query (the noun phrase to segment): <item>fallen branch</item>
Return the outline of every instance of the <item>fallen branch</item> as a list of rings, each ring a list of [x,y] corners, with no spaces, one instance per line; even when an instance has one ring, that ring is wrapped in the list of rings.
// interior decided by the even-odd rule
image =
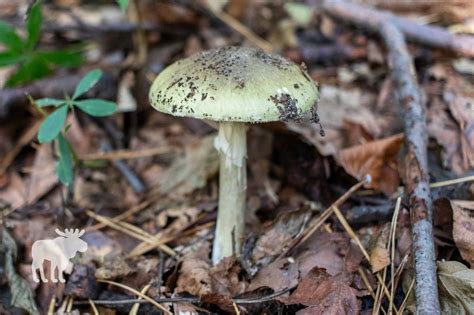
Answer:
[[[288,292],[294,288],[287,288],[280,291],[267,295],[261,297],[251,298],[233,298],[232,300],[237,304],[255,304],[262,303],[274,300],[275,298],[284,294]],[[99,305],[111,306],[115,305],[132,304],[136,303],[145,304],[150,303],[150,300],[136,299],[126,299],[122,300],[91,300],[94,304]],[[198,297],[178,297],[164,298],[157,298],[153,300],[159,303],[186,303],[201,304],[204,302]],[[89,301],[84,300],[80,301],[74,301],[73,304],[76,305],[89,305]]]
[[[427,46],[446,50],[469,57],[474,57],[474,36],[468,35],[456,35],[451,33],[445,29],[440,27],[427,25],[422,25],[408,18],[400,17],[394,15],[386,11],[382,11],[360,5],[349,3],[341,3],[337,1],[327,1],[323,6],[323,10],[330,15],[344,21],[349,21],[358,25],[363,26],[373,32],[380,32],[378,25],[378,21],[382,21],[389,22],[405,35],[407,40]]]
[[[323,8],[325,12],[339,19],[368,28],[370,31],[378,33],[385,43],[388,50],[392,78],[395,85],[396,95],[404,116],[407,153],[405,159],[405,170],[404,179],[406,186],[406,192],[410,197],[410,205],[413,239],[413,251],[415,267],[417,314],[440,314],[438,296],[434,246],[432,226],[432,202],[428,174],[427,151],[427,136],[425,110],[420,91],[415,76],[413,63],[408,51],[403,32],[407,33],[407,26],[402,26],[406,21],[397,19],[392,15],[363,7],[337,1],[329,1],[324,3]],[[448,47],[461,48],[458,44]],[[469,50],[458,50],[465,53]]]

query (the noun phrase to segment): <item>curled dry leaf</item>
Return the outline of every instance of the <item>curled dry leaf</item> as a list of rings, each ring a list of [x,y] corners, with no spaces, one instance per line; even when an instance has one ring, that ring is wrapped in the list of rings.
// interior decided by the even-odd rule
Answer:
[[[357,298],[358,292],[350,286],[352,280],[350,276],[345,274],[341,274],[334,276],[329,275],[324,269],[315,267],[302,280],[295,291],[290,296],[285,303],[290,304],[302,304],[310,307],[297,314],[359,314],[360,310],[360,304]]]
[[[373,188],[381,191],[388,195],[390,195],[396,191],[400,181],[398,171],[396,157],[401,147],[404,138],[403,134],[398,134],[393,136],[369,142],[341,150],[338,155],[338,160],[347,172],[359,180],[363,179],[368,173],[373,180],[366,187]]]
[[[455,243],[463,258],[470,264],[471,268],[474,268],[474,201],[451,201],[451,206],[453,210],[453,236]]]
[[[371,251],[370,258],[370,263],[372,268],[372,272],[376,272],[381,270],[390,264],[390,256],[387,244],[390,234],[390,223],[387,223],[382,230],[382,231],[378,237],[376,242],[374,246]]]
[[[468,268],[459,262],[453,261],[447,261],[443,262],[438,262],[438,285],[441,310],[442,314],[457,314],[461,315],[474,314],[474,270]]]
[[[200,296],[206,295],[212,293],[212,280],[210,272],[211,264],[209,258],[208,259],[210,250],[208,246],[202,246],[196,250],[186,255],[182,259],[177,282],[176,293],[187,292],[193,295]]]
[[[207,244],[184,256],[181,262],[176,290],[177,293],[185,292],[202,297],[216,294],[224,296],[232,296],[243,293],[247,287],[247,283],[240,276],[241,268],[236,261],[234,257],[229,257],[222,260],[216,265],[212,267],[209,257],[209,246]]]

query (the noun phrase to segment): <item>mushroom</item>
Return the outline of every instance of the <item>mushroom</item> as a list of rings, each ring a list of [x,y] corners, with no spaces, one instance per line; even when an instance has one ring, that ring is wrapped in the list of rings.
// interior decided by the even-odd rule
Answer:
[[[176,116],[183,116],[217,121],[219,125],[215,145],[220,155],[219,195],[217,222],[212,257],[214,265],[223,258],[239,253],[241,249],[241,242],[244,231],[244,217],[246,206],[246,138],[247,124],[274,121],[301,120],[304,114],[315,107],[318,99],[317,87],[303,68],[279,56],[266,53],[259,49],[239,47],[225,47],[199,53],[174,63],[162,71],[154,81],[149,94],[150,103],[158,111]]]

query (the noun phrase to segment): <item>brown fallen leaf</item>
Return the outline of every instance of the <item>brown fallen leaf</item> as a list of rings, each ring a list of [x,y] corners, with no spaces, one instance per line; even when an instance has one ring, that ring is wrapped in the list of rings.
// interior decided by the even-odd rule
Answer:
[[[46,193],[50,191],[58,182],[56,174],[55,165],[52,149],[50,144],[41,144],[38,149],[31,169],[30,178],[28,185],[28,191],[27,200],[28,204],[34,203]]]
[[[441,310],[442,314],[450,314],[463,315],[474,314],[474,270],[468,268],[464,265],[456,261],[447,261],[443,262],[438,262],[438,285]]]
[[[320,93],[320,104],[324,104],[324,106],[319,106],[318,113],[320,120],[323,124],[325,134],[324,138],[320,136],[320,127],[316,124],[299,124],[295,122],[286,122],[287,128],[296,133],[301,135],[304,140],[315,146],[322,155],[327,156],[336,155],[343,148],[354,144],[347,142],[347,135],[352,131],[344,129],[348,123],[361,126],[364,130],[374,138],[379,137],[382,131],[381,124],[383,119],[375,116],[365,105],[375,102],[375,95],[363,91],[359,89],[350,89],[350,90],[327,84],[321,86]]]
[[[180,264],[179,275],[176,288],[177,293],[185,292],[202,297],[202,296],[216,294],[230,297],[245,292],[248,283],[240,278],[241,268],[234,257],[229,257],[222,260],[216,265],[212,266],[209,258],[210,248],[209,242],[184,255]]]
[[[306,242],[305,247],[297,251],[296,252],[294,258],[299,264],[298,268],[300,273],[300,278],[305,277],[307,273],[311,271],[315,267],[324,268],[328,274],[335,275],[344,271],[345,265],[342,253],[347,250],[351,240],[343,233],[333,232],[318,231]]]
[[[7,205],[13,209],[17,209],[25,206],[27,202],[25,194],[26,190],[26,185],[22,178],[15,172],[11,172],[6,174],[7,180],[9,182],[5,189],[0,189],[0,202]]]
[[[474,201],[465,201],[458,200],[454,201],[451,201],[451,206],[453,210],[453,237],[456,245],[462,257],[470,264],[471,268],[474,268]]]
[[[230,313],[235,313],[235,309],[234,308],[232,298],[230,297],[231,296],[214,293],[212,294],[208,294],[201,297],[202,302],[204,303],[213,304],[218,306],[223,310]]]
[[[248,289],[251,291],[263,287],[267,287],[273,289],[275,292],[283,290],[283,289],[295,287],[298,283],[299,273],[298,263],[289,261],[286,257],[275,261],[268,265],[267,265],[260,269],[256,276],[251,282]]]
[[[373,188],[381,191],[389,196],[397,190],[400,180],[398,172],[396,157],[401,147],[404,138],[403,134],[398,134],[393,136],[369,142],[341,150],[338,155],[338,159],[340,163],[349,174],[360,180],[369,174],[372,180],[367,186],[367,188]]]
[[[286,212],[279,215],[276,219],[274,224],[265,232],[260,236],[255,245],[252,255],[252,259],[256,264],[263,265],[267,265],[277,256],[282,252],[284,246],[300,232],[304,224],[309,218],[310,213],[307,211],[293,211],[291,212]]]
[[[378,236],[374,246],[371,251],[370,256],[370,262],[373,274],[381,270],[390,264],[390,254],[387,245],[390,233],[390,223],[387,223],[383,228],[379,236]]]
[[[103,262],[102,266],[95,271],[95,277],[99,279],[111,280],[117,278],[126,276],[134,272],[127,262],[123,256],[116,256],[111,259],[107,259]]]
[[[169,194],[176,198],[178,198],[206,185],[208,179],[217,173],[219,166],[219,158],[217,152],[214,147],[214,141],[215,135],[211,135],[203,139],[201,142],[194,146],[186,148],[185,156],[176,160],[160,179],[159,184],[158,193],[165,195]]]
[[[211,265],[209,257],[210,249],[207,243],[206,245],[201,246],[194,251],[183,256],[180,266],[176,289],[175,288],[176,293],[186,292],[192,295],[201,296],[213,293],[212,284],[212,279],[210,271]]]
[[[302,304],[310,307],[297,314],[359,314],[360,310],[360,303],[357,298],[358,292],[349,285],[352,281],[351,276],[344,274],[339,274],[335,276],[329,275],[324,269],[315,267],[303,279],[296,289],[284,303],[289,304]]]

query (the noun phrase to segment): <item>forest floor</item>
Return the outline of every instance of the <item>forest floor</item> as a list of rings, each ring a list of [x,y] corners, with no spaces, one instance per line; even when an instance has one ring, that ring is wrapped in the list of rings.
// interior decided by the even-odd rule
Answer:
[[[423,310],[422,294],[431,280],[443,314],[474,314],[474,96],[474,6],[471,1],[425,2],[356,1],[355,5],[310,0],[297,2],[244,0],[212,1],[131,1],[123,12],[115,1],[52,0],[41,3],[39,24],[29,29],[24,20],[32,1],[5,0],[0,3],[0,31],[11,24],[22,39],[37,36],[34,51],[72,50],[43,65],[4,53],[15,45],[0,33],[0,314],[38,313],[43,314],[211,314],[400,314]],[[322,126],[308,120],[254,124],[248,129],[248,168],[246,228],[242,253],[213,265],[210,258],[217,212],[219,157],[214,147],[215,124],[196,119],[175,117],[155,111],[148,103],[148,91],[153,80],[168,64],[199,52],[228,45],[258,47],[304,65],[319,88],[318,114]],[[72,93],[83,75],[94,69],[102,69],[102,78],[84,97],[116,101],[118,112],[109,117],[92,117],[79,110],[69,111],[64,136],[74,154],[74,173],[68,188],[57,178],[62,143],[40,143],[36,137],[49,108],[34,106],[33,99],[60,98]],[[56,238],[55,229],[85,229],[81,239],[87,242],[88,250],[76,256],[65,283],[37,283],[33,281],[32,248],[34,241]],[[421,282],[420,267],[426,260],[438,269]],[[406,45],[411,59],[405,60],[399,45]],[[432,190],[424,197],[419,193],[425,182]],[[418,231],[426,232],[428,239],[416,239]],[[368,2],[373,10],[364,11]]]

